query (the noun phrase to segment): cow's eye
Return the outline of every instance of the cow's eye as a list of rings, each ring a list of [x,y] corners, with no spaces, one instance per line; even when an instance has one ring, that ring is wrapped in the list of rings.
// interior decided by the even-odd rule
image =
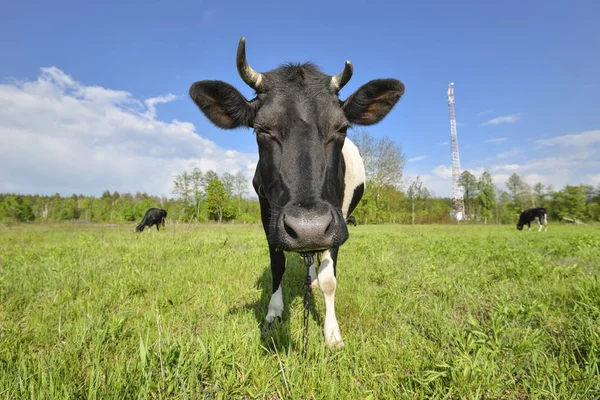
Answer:
[[[343,126],[341,127],[336,129],[333,134],[330,134],[327,140],[327,143],[335,142],[338,143],[343,143],[347,135],[347,131],[348,127],[347,126]]]
[[[348,126],[347,125],[343,125],[345,126],[342,126],[336,130],[336,138],[340,139],[344,139],[346,138]]]

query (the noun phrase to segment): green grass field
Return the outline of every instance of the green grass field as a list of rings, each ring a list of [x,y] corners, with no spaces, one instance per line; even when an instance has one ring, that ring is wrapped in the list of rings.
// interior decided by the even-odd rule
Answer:
[[[0,398],[107,398],[292,398],[371,399],[394,398],[600,398],[599,358],[600,336],[600,230],[598,228],[550,225],[548,233],[519,232],[512,226],[350,226],[351,237],[340,252],[338,268],[337,315],[346,348],[332,353],[323,345],[322,328],[324,309],[322,294],[316,289],[311,317],[308,358],[302,359],[302,303],[304,267],[299,256],[289,256],[283,289],[286,308],[283,319],[271,334],[263,328],[271,286],[266,240],[260,226],[168,226],[165,231],[134,235],[134,226],[0,226]]]

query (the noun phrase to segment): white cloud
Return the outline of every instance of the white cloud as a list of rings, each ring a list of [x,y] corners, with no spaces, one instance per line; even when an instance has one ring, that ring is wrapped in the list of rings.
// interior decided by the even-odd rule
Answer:
[[[584,176],[585,181],[595,186],[600,185],[600,174],[586,174],[588,175]]]
[[[528,159],[520,163],[502,163],[485,166],[491,173],[495,183],[501,190],[506,190],[506,183],[509,177],[514,173],[520,174],[526,182],[532,185],[538,182],[560,189],[567,185],[591,184],[595,186],[600,184],[600,175],[596,172],[600,170],[600,153],[588,148],[571,148],[567,151],[563,151],[546,157]],[[452,196],[452,168],[448,165],[439,165],[429,171],[407,171],[405,176],[409,177],[419,175],[427,188],[434,191],[439,196]],[[484,170],[484,166],[479,165],[472,167],[463,167],[462,171],[469,170],[475,177],[480,177]],[[509,152],[510,156],[523,153],[523,150],[516,149]]]
[[[509,172],[513,172],[517,171],[522,168],[519,164],[505,164],[503,165],[496,165],[491,168],[491,172],[496,172],[500,171]]]
[[[98,195],[105,189],[127,192],[143,191],[154,194],[170,194],[172,181],[175,175],[196,166],[205,171],[211,168],[219,173],[243,171],[250,179],[257,161],[257,155],[224,149],[198,135],[193,124],[183,121],[162,122],[156,115],[156,105],[176,100],[173,94],[142,100],[136,99],[128,92],[81,84],[56,67],[41,68],[40,76],[35,81],[14,81],[0,85],[0,140],[3,145],[0,160],[0,192],[51,193],[71,194],[80,193]]]
[[[449,142],[446,141],[444,142],[439,143],[440,146],[445,146],[449,145]]]
[[[539,145],[547,146],[543,152],[525,146],[512,149],[479,161],[463,164],[462,171],[468,170],[479,178],[486,167],[491,173],[495,183],[501,190],[506,190],[506,183],[512,173],[519,173],[527,183],[533,185],[540,182],[546,185],[552,185],[557,189],[561,189],[566,185],[590,184],[595,186],[600,184],[600,153],[597,146],[600,142],[600,130],[592,130],[574,134],[564,135],[538,141]],[[407,166],[406,177],[415,177],[419,175],[427,188],[434,191],[439,196],[452,196],[452,170],[450,165],[439,165],[430,170],[419,170],[414,163]]]
[[[145,100],[144,102],[147,108],[147,112],[143,115],[147,118],[151,119],[155,119],[157,115],[156,112],[156,104],[162,104],[170,102],[176,100],[178,97],[173,94],[167,94],[169,95],[150,98]]]
[[[516,148],[518,149],[513,149],[509,151],[500,153],[496,156],[499,159],[511,158],[518,155],[523,153],[525,151],[522,149]]]
[[[508,140],[506,137],[502,137],[500,138],[495,138],[486,140],[485,143],[492,143],[496,144],[504,142]]]
[[[516,113],[510,115],[502,116],[491,119],[481,124],[481,126],[492,125],[497,125],[505,123],[514,123],[519,119],[522,114],[520,113]]]
[[[570,134],[556,137],[548,139],[538,140],[535,142],[539,145],[546,146],[577,146],[581,147],[584,146],[588,146],[596,143],[600,143],[600,130],[591,130],[576,134]]]
[[[421,155],[416,157],[410,158],[406,161],[408,162],[412,162],[419,161],[423,160],[427,158],[427,156],[423,155]]]
[[[481,116],[489,114],[494,112],[494,109],[490,109],[477,113]]]
[[[433,174],[438,177],[445,178],[451,178],[452,176],[452,168],[448,166],[444,165],[439,165],[433,169]]]
[[[407,171],[405,174],[405,183],[412,182],[416,177],[418,175],[425,186],[437,196],[448,197],[452,197],[452,168],[448,165],[438,165],[429,172],[419,174],[415,171]],[[469,169],[473,174],[479,177],[483,171],[483,168],[479,168],[474,170]]]
[[[546,185],[551,184],[557,188],[561,188],[568,184],[576,185],[581,184],[595,184],[597,176],[589,173],[589,171],[597,171],[600,167],[600,161],[595,152],[583,149],[582,150],[573,152],[557,154],[546,157],[528,160],[520,164],[515,163],[494,165],[490,169],[496,180],[504,188],[504,184],[510,175],[515,172],[523,176],[526,182],[530,184],[541,182]]]

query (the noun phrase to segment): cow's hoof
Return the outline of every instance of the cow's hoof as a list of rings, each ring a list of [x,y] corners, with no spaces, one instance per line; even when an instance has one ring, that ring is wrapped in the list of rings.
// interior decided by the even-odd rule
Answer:
[[[325,341],[329,348],[333,350],[340,349],[344,347],[344,343],[340,334],[339,327],[336,326],[332,329],[324,329],[324,333]]]
[[[327,344],[331,351],[332,350],[338,350],[342,349],[345,345],[341,339],[340,337],[339,341],[335,341],[331,340],[332,341],[327,342]]]
[[[280,316],[273,316],[271,317],[267,317],[266,321],[267,323],[268,329],[271,331],[273,331],[274,327],[274,322],[276,321],[280,323],[282,321],[282,317]]]

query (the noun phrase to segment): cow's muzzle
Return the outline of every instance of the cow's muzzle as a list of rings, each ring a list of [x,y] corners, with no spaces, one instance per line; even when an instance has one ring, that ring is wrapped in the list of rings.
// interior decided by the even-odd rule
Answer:
[[[306,207],[299,204],[285,206],[282,210],[279,217],[277,226],[278,230],[278,235],[286,250],[302,252],[323,250],[338,246],[345,242],[348,237],[348,230],[339,210],[326,203],[322,203],[311,207]]]

